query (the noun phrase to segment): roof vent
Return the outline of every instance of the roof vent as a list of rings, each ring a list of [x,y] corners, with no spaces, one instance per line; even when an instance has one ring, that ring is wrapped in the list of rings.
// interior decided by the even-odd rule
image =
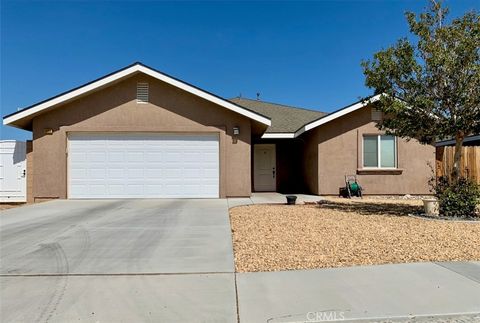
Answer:
[[[382,119],[382,111],[380,109],[373,107],[372,106],[371,113],[371,117],[372,121],[381,121]]]
[[[149,84],[147,83],[139,83],[141,82],[137,83],[137,103],[148,103],[149,99]]]

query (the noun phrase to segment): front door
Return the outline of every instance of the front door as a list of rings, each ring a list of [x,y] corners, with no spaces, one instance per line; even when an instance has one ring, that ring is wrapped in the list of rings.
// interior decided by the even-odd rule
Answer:
[[[258,144],[254,146],[254,191],[276,191],[276,159],[275,144]]]

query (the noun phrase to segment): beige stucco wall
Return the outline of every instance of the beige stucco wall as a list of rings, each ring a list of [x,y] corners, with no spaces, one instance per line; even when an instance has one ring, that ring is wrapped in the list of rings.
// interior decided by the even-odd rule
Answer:
[[[366,107],[332,121],[314,129],[302,135],[306,143],[304,166],[305,181],[310,192],[317,194],[338,195],[340,187],[344,186],[344,175],[349,174],[357,174],[358,180],[365,190],[364,194],[429,194],[428,179],[433,175],[429,164],[433,166],[435,158],[435,150],[433,146],[423,145],[415,140],[407,141],[403,139],[397,138],[397,160],[399,171],[391,172],[370,172],[362,171],[362,139],[365,134],[382,134],[375,126],[375,123],[371,121],[371,107]]]
[[[33,149],[35,154],[33,190],[34,199],[38,200],[49,198],[67,198],[67,137],[69,132],[87,131],[114,132],[159,132],[218,133],[220,140],[220,196],[249,196],[251,192],[250,159],[251,121],[247,118],[162,82],[142,74],[138,74],[51,111],[33,118]],[[148,82],[150,87],[150,104],[136,104],[136,82]],[[240,127],[240,134],[234,142],[232,132],[234,126]],[[50,135],[45,134],[45,128],[51,128],[55,131]]]

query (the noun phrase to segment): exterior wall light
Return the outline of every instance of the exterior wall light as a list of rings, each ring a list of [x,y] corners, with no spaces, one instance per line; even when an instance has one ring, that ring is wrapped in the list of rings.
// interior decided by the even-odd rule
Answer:
[[[233,127],[233,135],[238,136],[240,133],[239,127],[238,126],[234,126],[236,127]]]

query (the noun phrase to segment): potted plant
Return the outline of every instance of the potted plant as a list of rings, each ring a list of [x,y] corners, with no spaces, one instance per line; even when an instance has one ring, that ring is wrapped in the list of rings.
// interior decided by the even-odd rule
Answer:
[[[287,201],[287,204],[290,205],[295,205],[296,203],[297,196],[291,195],[287,195],[286,197]]]

